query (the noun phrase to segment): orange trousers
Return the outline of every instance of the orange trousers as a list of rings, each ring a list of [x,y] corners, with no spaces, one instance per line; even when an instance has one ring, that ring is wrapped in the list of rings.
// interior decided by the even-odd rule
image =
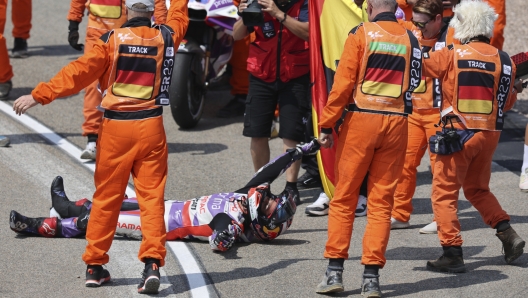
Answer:
[[[435,134],[441,129],[433,126],[439,122],[440,115],[438,109],[431,109],[427,110],[415,110],[412,115],[408,115],[408,139],[404,165],[401,176],[399,178],[397,186],[394,195],[394,204],[392,212],[392,217],[403,222],[409,222],[411,214],[413,210],[412,199],[415,193],[417,168],[420,164],[422,158],[429,147],[429,137]],[[434,156],[430,154],[431,169],[434,169]]]
[[[324,258],[348,258],[348,254],[360,187],[367,172],[369,173],[368,183],[367,224],[363,239],[363,251],[361,263],[365,265],[378,265],[383,267],[386,262],[385,255],[390,233],[391,215],[394,191],[403,167],[407,140],[407,118],[402,116],[357,112],[347,113],[340,132],[336,154],[336,186],[334,196],[329,205],[328,228],[328,237],[324,254]]]
[[[505,6],[506,0],[486,0],[495,11],[498,15],[498,17],[494,24],[493,36],[491,40],[491,45],[501,50],[502,50],[504,41],[504,29],[506,25],[506,8]]]
[[[83,107],[84,121],[82,125],[82,135],[86,136],[89,134],[98,134],[99,128],[104,114],[96,108],[101,104],[102,99],[102,95],[98,88],[99,82],[96,80],[86,87],[85,90],[84,102]],[[91,50],[97,41],[108,30],[104,29],[98,29],[88,26],[86,33],[85,47],[84,49],[85,53]]]
[[[96,167],[94,179],[96,188],[86,235],[88,243],[82,258],[85,263],[91,265],[105,264],[109,262],[109,257],[107,253],[111,246],[114,236],[124,193],[131,173],[133,178],[136,193],[140,209],[141,230],[143,236],[138,256],[141,261],[147,258],[159,259],[163,267],[166,254],[166,231],[164,219],[164,193],[167,175],[167,165],[168,153],[162,115],[154,118],[128,121],[120,120],[103,119],[97,145]]]
[[[449,155],[436,155],[432,191],[432,201],[434,214],[438,229],[438,236],[442,246],[461,246],[463,242],[460,233],[460,223],[457,215],[459,191],[461,187],[467,200],[477,209],[485,223],[493,228],[501,221],[511,219],[502,208],[497,199],[490,191],[489,184],[491,173],[492,158],[500,137],[500,131],[482,131],[476,133],[470,140],[465,143],[463,150]]]
[[[29,39],[30,35],[31,24],[32,14],[32,0],[12,0],[12,15],[13,29],[12,31],[13,37],[18,38]]]
[[[6,19],[7,9],[7,0],[0,0],[0,83],[4,83],[10,80],[13,76],[12,67],[9,60],[9,55],[8,53],[6,40],[4,36],[4,32]]]

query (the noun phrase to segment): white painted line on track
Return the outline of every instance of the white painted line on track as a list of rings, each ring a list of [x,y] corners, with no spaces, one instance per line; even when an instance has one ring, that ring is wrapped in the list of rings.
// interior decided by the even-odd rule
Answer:
[[[209,297],[209,292],[204,278],[196,261],[193,256],[189,250],[187,245],[181,242],[172,242],[168,241],[167,244],[177,258],[187,278],[193,297]],[[178,254],[174,253],[178,251]]]
[[[0,110],[13,119],[41,135],[46,139],[60,148],[85,167],[94,173],[95,169],[95,162],[87,162],[79,158],[82,152],[77,146],[60,136],[44,125],[33,118],[25,114],[18,116],[13,110],[12,106],[4,102],[0,102]],[[205,280],[198,264],[189,250],[186,244],[179,242],[167,242],[167,244],[172,251],[173,255],[178,259],[181,267],[186,275],[192,297],[210,297]],[[126,194],[130,197],[135,197],[135,191],[129,184],[126,190]],[[164,283],[168,280],[164,271],[160,270],[162,274],[162,282]]]

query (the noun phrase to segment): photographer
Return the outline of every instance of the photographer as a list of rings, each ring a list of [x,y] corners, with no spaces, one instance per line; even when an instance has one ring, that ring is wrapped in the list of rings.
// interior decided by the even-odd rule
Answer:
[[[460,233],[460,223],[457,216],[459,189],[463,189],[465,197],[478,211],[486,224],[497,230],[496,235],[502,243],[505,261],[509,264],[522,255],[525,242],[510,225],[510,217],[502,208],[498,200],[490,191],[489,185],[493,155],[497,147],[504,121],[504,113],[512,107],[523,88],[521,80],[515,80],[516,66],[508,55],[490,44],[494,22],[497,18],[497,14],[486,2],[474,1],[463,1],[454,8],[454,16],[450,23],[454,30],[454,38],[460,41],[461,45],[452,45],[437,51],[424,54],[424,76],[441,78],[442,90],[442,103],[440,107],[443,123],[448,123],[443,134],[437,137],[438,148],[433,173],[432,200],[434,214],[443,255],[436,260],[427,262],[427,270],[456,273],[466,271],[461,246],[463,242]],[[460,138],[446,132],[455,128]]]
[[[255,39],[250,45],[247,68],[250,73],[249,89],[246,104],[243,135],[251,138],[250,148],[255,172],[270,160],[269,140],[275,108],[279,105],[279,122],[280,128],[279,137],[283,139],[285,150],[293,148],[300,142],[304,140],[305,126],[303,122],[309,117],[311,106],[310,98],[307,96],[309,89],[308,12],[308,0],[257,0],[252,1],[242,0],[239,6],[239,13],[243,18],[235,23],[233,31],[234,40],[240,40],[255,31]],[[296,204],[300,201],[296,184],[300,165],[300,160],[287,170],[286,175],[287,184],[285,190],[292,190],[296,195]],[[242,19],[246,19],[249,14],[243,15],[248,6],[252,9],[257,8],[256,18],[262,20],[255,26],[246,26]],[[260,6],[262,15],[257,11]]]

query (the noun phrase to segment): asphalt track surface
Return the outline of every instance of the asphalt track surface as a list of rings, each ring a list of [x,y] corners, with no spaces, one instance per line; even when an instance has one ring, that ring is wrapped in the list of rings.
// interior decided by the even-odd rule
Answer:
[[[32,217],[47,216],[50,205],[49,185],[56,175],[64,176],[67,195],[73,200],[91,196],[94,190],[91,163],[82,164],[66,151],[35,131],[38,127],[28,127],[15,120],[0,108],[0,133],[9,137],[12,143],[9,148],[0,148],[0,188],[1,192],[0,221],[5,225],[0,231],[0,254],[3,265],[0,269],[0,297],[128,297],[135,296],[143,265],[137,259],[138,241],[116,238],[110,251],[110,262],[107,267],[114,281],[98,289],[84,288],[84,264],[80,258],[86,244],[85,239],[50,239],[16,236],[8,227],[8,214],[11,209]],[[160,297],[316,297],[314,290],[321,278],[327,263],[322,256],[326,239],[326,217],[308,217],[303,212],[318,190],[301,190],[302,204],[289,231],[271,243],[238,244],[226,254],[213,253],[206,242],[178,242],[168,255],[162,274]],[[418,172],[418,184],[413,203],[415,208],[410,229],[392,231],[387,254],[388,263],[380,273],[382,290],[385,297],[527,297],[526,273],[528,258],[524,255],[511,265],[505,265],[501,252],[501,243],[494,235],[494,231],[483,224],[477,211],[461,196],[459,211],[464,241],[464,255],[469,271],[464,274],[444,274],[425,271],[425,262],[442,254],[436,235],[418,235],[418,229],[431,221],[430,187],[431,178],[426,157]],[[169,176],[165,198],[183,200],[220,191],[232,191],[244,185],[253,173],[249,149],[249,139],[241,136],[243,118],[215,119],[215,112],[229,100],[230,96],[226,91],[209,93],[204,117],[196,129],[181,131],[173,121],[168,108],[165,112],[165,124],[169,146]],[[11,96],[1,107],[11,104],[18,96],[29,93],[38,82],[48,80],[64,65],[80,55],[67,44],[67,2],[33,2],[33,27],[29,42],[30,58],[11,61],[15,74]],[[524,115],[512,111],[507,114],[507,124],[496,154],[490,186],[512,218],[512,224],[522,238],[528,239],[528,208],[525,202],[527,195],[518,190],[519,173],[522,161],[524,128],[528,120]],[[29,115],[62,138],[74,145],[69,152],[84,148],[85,140],[81,135],[83,93],[68,98],[58,100],[47,106],[38,106],[29,111]],[[337,297],[360,295],[361,278],[361,239],[367,218],[356,218],[349,259],[345,264],[344,281],[346,290]],[[505,48],[511,54],[520,52],[525,31],[513,18],[527,13],[526,4],[520,0],[508,1],[509,27]],[[281,140],[270,140],[272,155],[278,155],[282,148]],[[5,30],[8,46],[12,47],[10,15]],[[282,176],[272,187],[273,192],[281,192],[285,182]],[[194,258],[202,273],[191,270],[188,264]],[[85,28],[86,18],[80,27]]]

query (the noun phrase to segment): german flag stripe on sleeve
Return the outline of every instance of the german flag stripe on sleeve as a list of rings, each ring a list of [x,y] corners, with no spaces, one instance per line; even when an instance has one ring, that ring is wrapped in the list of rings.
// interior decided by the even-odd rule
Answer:
[[[480,72],[461,72],[459,75],[458,99],[457,104],[459,111],[465,113],[488,114],[492,113],[494,95],[493,91],[494,81],[493,75]]]
[[[125,57],[119,57],[117,68],[117,73],[115,82],[112,90],[115,95],[119,96],[143,99],[151,99],[154,87],[156,70],[156,61],[151,58]]]
[[[382,54],[371,54],[367,64],[367,68],[362,88],[362,92],[366,94],[390,97],[396,98],[400,96],[402,91],[402,87],[405,68],[405,57]]]

